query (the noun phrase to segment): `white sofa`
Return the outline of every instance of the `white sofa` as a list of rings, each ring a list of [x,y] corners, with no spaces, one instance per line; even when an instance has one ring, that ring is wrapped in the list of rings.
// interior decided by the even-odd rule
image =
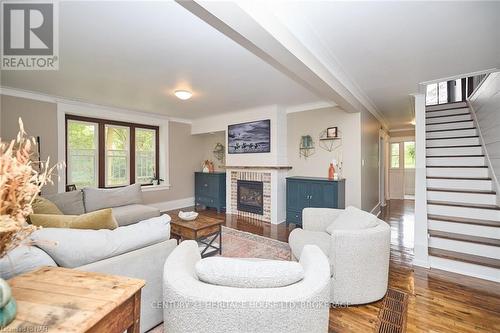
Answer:
[[[307,208],[303,210],[303,229],[293,229],[289,236],[289,242],[294,258],[302,258],[304,245],[315,244],[329,257],[331,272],[331,285],[330,300],[332,304],[343,305],[369,303],[383,298],[387,290],[388,284],[389,257],[390,251],[390,225],[370,214],[353,207],[348,207],[346,211],[339,209],[315,208]],[[331,227],[341,214],[343,222]],[[351,225],[346,225],[349,220]]]
[[[241,288],[221,286],[205,283],[199,280],[195,270],[196,263],[202,259],[195,241],[183,241],[170,255],[165,262],[163,279],[164,295],[164,330],[169,333],[194,332],[227,332],[292,333],[296,332],[311,333],[327,332],[329,315],[329,265],[326,257],[317,246],[309,246],[304,248],[300,262],[304,270],[304,278],[298,282],[287,286],[276,288]]]

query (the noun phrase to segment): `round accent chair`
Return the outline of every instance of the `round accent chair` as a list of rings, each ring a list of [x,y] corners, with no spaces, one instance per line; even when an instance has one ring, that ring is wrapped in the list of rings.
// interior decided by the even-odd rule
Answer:
[[[261,333],[265,332],[324,333],[328,332],[329,310],[329,287],[330,273],[328,259],[317,246],[304,246],[299,263],[303,269],[303,274],[297,282],[282,287],[256,287],[250,280],[247,287],[232,287],[202,282],[197,274],[198,262],[209,259],[201,259],[197,243],[189,240],[183,242],[170,254],[165,263],[163,280],[164,292],[164,324],[165,332],[173,333],[196,332],[232,332]],[[237,272],[226,272],[230,276],[242,277],[243,270]],[[249,277],[258,275],[258,270],[247,273]],[[221,272],[216,274],[220,278]]]

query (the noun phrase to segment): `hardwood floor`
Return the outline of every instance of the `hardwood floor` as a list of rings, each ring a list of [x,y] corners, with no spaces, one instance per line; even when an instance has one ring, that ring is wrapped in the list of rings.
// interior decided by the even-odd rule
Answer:
[[[380,217],[391,225],[391,249],[389,287],[408,293],[409,297],[407,320],[407,332],[500,332],[500,284],[448,272],[433,269],[431,270],[412,266],[413,228],[414,219],[413,208],[413,201],[405,200],[392,200],[383,210]],[[330,309],[330,332],[374,332],[377,322],[382,300],[371,304]],[[199,213],[225,219],[225,226],[287,242],[288,235],[293,228],[284,224],[273,225],[232,215],[218,214],[214,211],[208,210]]]

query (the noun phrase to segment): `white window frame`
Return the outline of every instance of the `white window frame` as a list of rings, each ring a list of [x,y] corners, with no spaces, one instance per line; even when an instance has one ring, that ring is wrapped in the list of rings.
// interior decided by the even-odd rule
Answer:
[[[140,160],[136,157],[138,156],[137,151],[137,132],[139,131],[143,131],[147,132],[156,133],[157,132],[153,129],[136,127],[135,132],[135,142],[136,144],[134,148],[135,150],[135,157],[136,155],[134,169],[135,167],[135,182],[138,183],[138,160]],[[156,139],[154,136],[153,143],[153,166],[157,167],[156,166]]]
[[[99,137],[98,124],[96,123],[78,120],[70,119],[69,118],[68,123],[79,123],[93,126],[95,135],[94,136],[94,177],[97,185],[99,181],[98,177],[99,177],[98,173],[99,163],[99,151],[98,147]],[[73,184],[74,182],[71,177],[71,166],[70,159],[68,159],[67,171],[68,179],[68,184]],[[70,148],[69,145],[66,148],[66,153],[70,154],[69,153]],[[66,132],[65,136],[68,134]],[[62,185],[65,186],[65,184]]]
[[[105,175],[104,179],[105,187],[108,188],[119,187],[126,186],[130,184],[130,139],[131,132],[129,127],[117,125],[109,124],[105,124],[105,135],[107,135],[107,128],[113,128],[124,129],[127,131],[126,150],[126,177],[127,181],[125,183],[117,184],[112,185],[108,183],[109,176],[108,169],[108,149],[105,143],[104,154],[105,161],[104,162]],[[107,138],[105,136],[105,142]]]

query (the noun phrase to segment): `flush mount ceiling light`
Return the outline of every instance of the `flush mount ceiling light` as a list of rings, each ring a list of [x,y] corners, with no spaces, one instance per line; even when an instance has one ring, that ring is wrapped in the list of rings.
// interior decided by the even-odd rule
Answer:
[[[192,97],[192,92],[185,90],[175,90],[174,93],[176,97],[182,100],[186,100]]]

